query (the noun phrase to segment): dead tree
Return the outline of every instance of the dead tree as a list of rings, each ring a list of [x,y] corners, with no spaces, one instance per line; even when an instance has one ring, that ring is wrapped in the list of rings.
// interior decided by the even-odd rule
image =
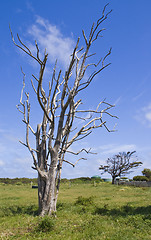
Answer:
[[[30,50],[21,40],[18,34],[17,35],[19,44],[17,44],[14,39],[11,31],[12,40],[16,46],[28,55],[39,64],[40,69],[39,76],[32,75],[34,80],[31,81],[32,86],[37,97],[38,102],[43,112],[43,118],[41,123],[37,125],[37,129],[35,132],[30,124],[30,112],[29,93],[24,93],[25,83],[25,75],[22,70],[23,76],[23,87],[21,93],[20,103],[17,107],[19,111],[23,114],[23,121],[26,126],[26,142],[22,144],[28,148],[33,158],[34,169],[38,171],[38,186],[39,208],[40,216],[49,215],[56,211],[56,206],[61,178],[61,174],[63,162],[67,163],[74,167],[78,161],[86,158],[78,158],[75,163],[65,158],[65,153],[68,153],[79,156],[81,152],[91,153],[91,150],[82,149],[77,152],[74,152],[69,149],[72,144],[90,135],[94,129],[97,129],[103,126],[109,131],[110,131],[106,125],[106,121],[103,121],[102,117],[103,113],[115,118],[109,111],[114,106],[104,101],[100,102],[95,110],[83,110],[79,107],[82,103],[81,99],[78,99],[79,93],[87,88],[97,74],[110,65],[110,63],[106,64],[105,63],[106,58],[110,55],[111,50],[107,53],[105,57],[98,62],[98,64],[93,63],[89,63],[88,59],[95,54],[89,54],[90,47],[97,40],[104,29],[100,28],[101,24],[106,20],[110,12],[105,13],[107,4],[103,9],[102,16],[92,25],[88,38],[83,30],[82,32],[85,44],[85,47],[79,48],[79,42],[80,38],[78,38],[76,45],[72,53],[70,63],[64,75],[61,70],[57,73],[56,67],[57,61],[54,67],[51,80],[49,82],[49,89],[44,90],[43,83],[44,74],[48,58],[48,55],[45,50],[44,59],[40,59],[39,48],[36,41],[35,45],[37,53],[35,56]],[[29,142],[29,135],[30,133],[34,135],[36,142],[36,146],[34,149]],[[86,80],[86,72],[89,67],[96,68]],[[74,127],[75,119],[79,119],[85,123],[80,126]],[[86,115],[90,115],[87,118]]]
[[[111,158],[108,158],[107,161],[107,165],[102,165],[98,168],[103,171],[103,173],[107,172],[108,173],[112,176],[112,184],[115,184],[115,181],[117,177],[120,177],[133,171],[130,170],[133,169],[143,164],[141,163],[143,162],[133,161],[131,159],[136,151],[132,151],[134,152],[126,152],[128,153],[123,152],[118,154]]]

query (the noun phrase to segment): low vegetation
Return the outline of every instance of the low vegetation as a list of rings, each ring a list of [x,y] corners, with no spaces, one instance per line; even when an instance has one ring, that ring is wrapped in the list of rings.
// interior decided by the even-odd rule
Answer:
[[[138,174],[138,176],[134,176],[133,179],[135,181],[151,181],[151,169],[145,168],[142,172],[143,176],[139,176]]]
[[[21,185],[15,185],[0,183],[0,240],[11,239],[38,239],[45,240],[49,239],[62,240],[66,240],[70,239],[75,240],[104,240],[102,239],[111,240],[147,240],[151,239],[151,205],[150,201],[151,197],[151,188],[140,188],[112,185],[111,183],[99,182],[95,184],[90,180],[84,181],[77,179],[73,181],[64,180],[61,185],[60,194],[57,206],[57,216],[47,217],[42,218],[38,216],[38,208],[37,189],[32,189],[30,183]]]
[[[151,180],[151,169],[145,168],[142,172],[143,176],[146,176],[150,182]]]
[[[141,176],[137,175],[139,176],[134,176],[133,179],[135,181],[149,181],[149,179],[145,176]]]
[[[13,184],[17,185],[28,184],[30,183],[36,185],[37,183],[37,178],[31,178],[33,179],[27,178],[12,178],[14,179],[6,178],[0,178],[0,183],[3,184],[10,184],[15,185]]]

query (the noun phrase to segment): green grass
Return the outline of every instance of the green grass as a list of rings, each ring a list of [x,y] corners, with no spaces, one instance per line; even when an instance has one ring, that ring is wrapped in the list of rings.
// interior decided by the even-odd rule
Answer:
[[[0,185],[0,239],[40,239],[45,240],[49,239],[62,240],[89,240],[93,239],[104,240],[147,240],[151,239],[151,188],[140,188],[121,186],[114,186],[109,183],[100,183],[95,186],[91,183],[84,184],[64,183],[61,186],[58,204],[57,218],[46,218],[45,221],[38,216],[37,195],[37,189],[31,189],[31,185]]]

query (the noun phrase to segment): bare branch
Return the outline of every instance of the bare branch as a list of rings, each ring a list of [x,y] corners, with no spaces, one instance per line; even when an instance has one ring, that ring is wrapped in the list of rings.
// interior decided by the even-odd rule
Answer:
[[[99,31],[98,32],[96,35],[96,37],[91,41],[93,42],[97,40],[98,36],[102,37],[100,35],[100,33],[105,30],[107,29],[104,28]]]
[[[26,125],[27,123],[30,130],[34,135],[36,135],[35,131],[32,129],[31,124],[30,126],[28,122],[27,122],[28,121],[22,120]]]
[[[103,122],[101,118],[100,120],[102,124],[106,129],[108,132],[114,132],[118,130],[115,130],[115,128],[117,124],[116,123],[112,130],[111,130],[107,127],[106,122]]]
[[[22,69],[22,68],[21,66],[21,71],[23,75],[23,87],[21,91],[20,104],[23,105],[22,100],[23,98],[23,94],[25,86],[25,74]]]
[[[40,90],[42,87],[42,83],[44,71],[46,64],[48,55],[46,54],[44,58],[43,65],[42,67],[41,65],[40,75],[38,85],[37,91],[37,95],[38,101],[40,105],[48,120],[49,121],[51,122],[52,121],[48,114],[48,113],[44,107],[41,101],[40,94]],[[43,96],[44,98],[44,95]]]
[[[17,32],[17,37],[19,41],[21,44],[21,46],[22,44],[24,48],[27,49],[27,50],[31,56],[32,54],[29,48],[24,44],[23,43],[20,38]]]
[[[34,91],[36,94],[37,96],[37,92],[32,80],[31,78],[31,83]],[[42,99],[41,95],[40,98]]]
[[[18,33],[17,36],[19,41],[23,47],[22,47],[15,42],[12,31],[10,26],[9,24],[9,28],[11,33],[12,40],[15,46],[16,46],[28,55],[30,56],[35,60],[41,65],[43,63],[40,61],[34,56],[32,54],[28,47],[24,44],[22,42],[20,39]]]
[[[75,118],[80,119],[85,121],[92,118],[92,115],[89,116],[91,117],[84,117],[86,118],[82,117],[75,116]]]
[[[71,163],[71,162],[64,159],[63,161],[73,166],[74,168],[75,166],[80,160],[88,160],[85,158],[81,158],[79,159],[75,162],[75,164]]]
[[[27,144],[26,144],[19,140],[19,142],[23,145],[28,148]]]
[[[78,137],[78,136],[83,134],[81,132],[83,131],[81,130],[80,130],[68,143],[66,149],[68,149],[71,145],[72,143],[76,141],[81,140],[86,137],[92,133],[92,131],[88,132],[89,133],[84,133],[85,135],[79,138]],[[79,134],[79,132],[80,132],[80,133]]]
[[[38,83],[39,81],[32,73],[32,75],[35,79]]]
[[[104,62],[105,60],[111,53],[112,48],[111,47],[108,53],[108,55],[107,53],[102,62],[102,66],[103,68],[107,66],[104,66]]]
[[[82,30],[83,36],[85,40],[86,45],[88,45],[87,39],[85,34],[84,30]]]
[[[93,31],[95,23],[93,23],[91,29],[89,36],[89,43],[91,40],[91,38]]]
[[[67,150],[67,151],[65,152],[70,153],[74,155],[79,155],[80,153],[84,151],[88,154],[90,153],[91,154],[96,154],[98,153],[94,153],[90,151],[91,149],[91,148],[88,150],[87,150],[83,148],[84,149],[82,149],[79,151],[75,153],[75,152]]]
[[[82,48],[75,53],[77,54],[83,50],[84,48],[85,47],[80,47]]]
[[[99,20],[98,18],[97,25],[99,25],[103,22],[102,21],[106,20],[107,16],[113,11],[111,9],[105,16],[105,12],[106,8],[109,4],[108,2],[104,7],[102,14],[102,16]]]
[[[78,92],[83,90],[89,86],[95,76],[100,73],[103,69],[107,68],[111,63],[109,63],[105,65],[104,64],[105,59],[111,54],[111,47],[109,51],[103,59],[102,62],[102,69],[101,67],[98,71],[94,71],[90,76],[86,82],[79,84],[76,94],[78,94]],[[82,76],[84,76],[86,70],[89,66],[94,65],[96,67],[100,64],[101,60],[97,63],[99,64],[93,64],[95,63],[91,64],[86,65],[88,66],[83,67],[83,71]],[[82,87],[80,86],[85,85]],[[79,88],[80,87],[82,88]]]
[[[42,62],[39,57],[39,48],[36,40],[35,43],[37,51],[37,58],[39,61],[39,63],[40,61],[42,65]]]
[[[85,58],[87,58],[91,57],[97,54],[95,53],[89,55]]]

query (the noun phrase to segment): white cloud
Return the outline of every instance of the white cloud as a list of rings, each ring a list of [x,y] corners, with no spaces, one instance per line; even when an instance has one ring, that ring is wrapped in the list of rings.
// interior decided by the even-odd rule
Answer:
[[[113,155],[117,153],[122,152],[132,151],[136,150],[136,145],[134,144],[125,144],[121,145],[115,144],[107,144],[109,145],[105,145],[98,147],[99,148],[95,150],[98,152],[100,152],[101,155],[111,155],[111,154]]]
[[[137,112],[136,116],[135,114],[135,119],[137,120],[148,127],[151,127],[151,103],[148,104],[148,105],[142,108],[138,111]]]
[[[150,110],[151,112],[151,103],[148,104],[148,105],[142,108],[142,110],[146,111]]]
[[[3,166],[4,165],[4,161],[0,160],[0,166]]]
[[[36,22],[28,29],[28,33],[36,40],[40,48],[42,53],[43,53],[46,48],[46,50],[48,54],[48,58],[50,62],[54,64],[57,58],[59,62],[64,67],[66,67],[67,66],[69,62],[69,58],[72,52],[74,45],[74,41],[72,37],[64,37],[60,30],[57,26],[53,25],[47,20],[41,17],[37,16]]]
[[[151,112],[149,112],[145,114],[145,118],[151,122]]]

